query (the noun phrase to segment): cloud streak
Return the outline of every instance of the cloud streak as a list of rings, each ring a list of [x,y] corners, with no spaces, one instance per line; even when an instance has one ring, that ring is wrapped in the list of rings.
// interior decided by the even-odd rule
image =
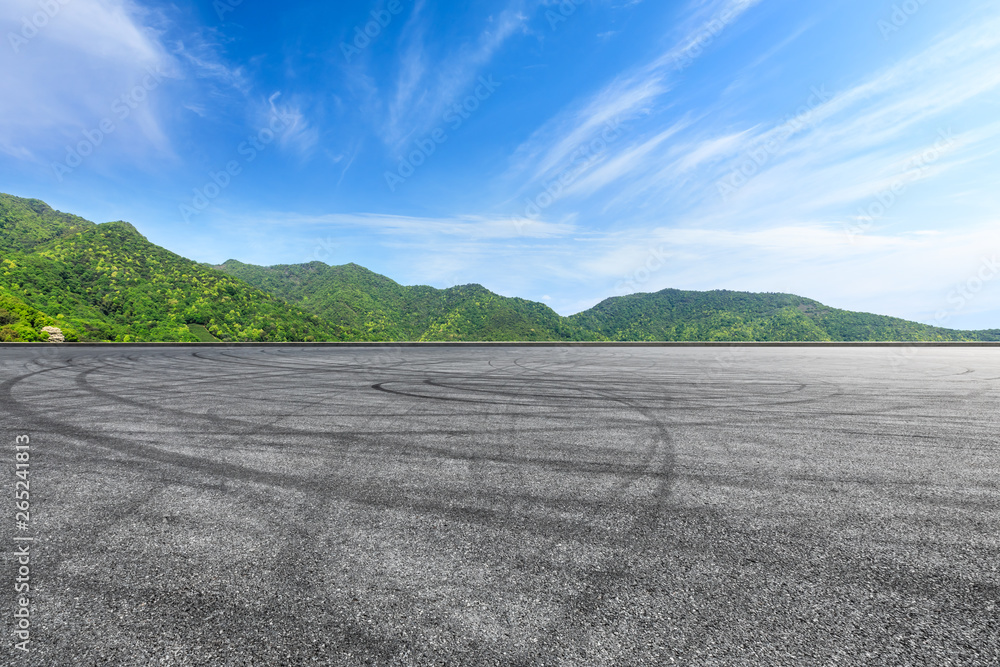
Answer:
[[[513,154],[507,177],[513,179],[521,178],[527,180],[521,192],[564,171],[575,152],[599,136],[608,123],[639,126],[642,120],[651,117],[659,123],[669,106],[663,98],[675,86],[680,62],[697,58],[721,32],[734,23],[761,0],[720,0],[716,2],[697,3],[691,15],[682,25],[673,46],[650,61],[632,68],[551,119],[531,135]],[[629,157],[645,157],[667,137],[660,130],[652,137],[632,145],[624,144],[610,151],[601,162],[615,167],[603,167],[602,174],[593,181],[606,185],[635,171],[624,168]]]
[[[333,214],[317,216],[306,216],[290,213],[277,213],[258,220],[256,224],[267,225],[324,227],[352,232],[372,233],[400,238],[426,238],[443,237],[479,240],[527,238],[532,239],[546,239],[566,237],[577,231],[575,226],[566,222],[528,221],[520,226],[513,225],[510,219],[473,215],[465,215],[442,218],[419,217],[368,213],[352,214]]]
[[[16,53],[11,49],[0,50],[0,87],[9,93],[0,98],[0,150],[20,158],[43,164],[62,158],[65,144],[81,140],[83,132],[98,126],[103,119],[115,117],[113,105],[139,87],[152,69],[164,77],[176,76],[176,62],[163,45],[144,28],[142,22],[149,13],[127,0],[74,0],[63,6],[33,38]],[[118,153],[138,160],[150,153],[169,154],[171,150],[156,103],[145,100],[130,110],[130,122],[120,124],[115,140]],[[27,0],[10,0],[0,5],[0,32],[6,34],[13,29],[20,29],[19,19],[39,12],[38,4]]]
[[[525,30],[531,14],[537,9],[538,1],[511,0],[503,10],[489,17],[475,39],[465,42],[455,49],[446,51],[433,58],[426,45],[425,38],[428,25],[434,18],[427,16],[423,0],[416,3],[401,37],[402,48],[398,64],[398,73],[382,132],[385,144],[394,151],[399,151],[414,137],[427,132],[441,123],[447,109],[459,100],[511,38]]]

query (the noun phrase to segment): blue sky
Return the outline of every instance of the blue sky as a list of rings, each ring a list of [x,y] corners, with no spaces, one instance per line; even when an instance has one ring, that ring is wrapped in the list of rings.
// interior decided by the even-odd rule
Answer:
[[[993,1],[931,0],[808,2],[785,0],[483,0],[475,3],[423,0],[264,3],[257,0],[5,0],[0,10],[0,191],[40,199],[98,222],[125,218],[158,244],[198,261],[358,263],[405,284],[449,285],[477,282],[501,294],[544,301],[562,314],[576,313],[611,295],[667,288],[792,292],[844,308],[882,313],[957,328],[1000,328],[1000,5]]]

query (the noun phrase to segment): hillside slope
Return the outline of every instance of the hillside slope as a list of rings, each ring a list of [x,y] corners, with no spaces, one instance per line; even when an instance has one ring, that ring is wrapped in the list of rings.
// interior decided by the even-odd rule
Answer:
[[[187,324],[201,324],[218,339],[230,341],[265,341],[336,340],[336,328],[257,289],[232,276],[184,258],[149,242],[128,223],[116,222],[98,225],[31,203],[35,200],[19,200],[6,196],[0,216],[0,246],[5,247],[0,264],[0,288],[23,303],[79,332],[83,340],[138,341],[198,341]]]
[[[36,247],[46,242],[64,235],[94,228],[95,224],[77,216],[56,211],[42,201],[35,199],[25,199],[0,193],[0,256],[6,256],[14,252],[29,252]]]
[[[218,268],[343,328],[344,340],[401,341],[517,341],[599,340],[601,336],[573,324],[543,304],[522,299],[499,296],[479,285],[464,285],[441,290],[426,286],[404,286],[355,264],[329,266],[320,262],[262,267],[229,260]]]
[[[569,318],[573,322],[615,341],[727,341],[989,341],[1000,340],[1000,330],[963,331],[940,328],[891,317],[831,308],[813,300],[789,294],[739,292],[723,290],[702,292],[667,289],[660,292],[609,298],[590,309]]]
[[[320,262],[262,267],[231,260],[217,267],[196,263],[149,242],[131,224],[119,221],[98,225],[77,216],[56,211],[42,201],[0,194],[0,340],[38,341],[47,338],[40,328],[56,325],[69,340],[118,341],[543,341],[611,340],[616,341],[1000,341],[1000,330],[956,331],[878,315],[834,309],[813,300],[789,294],[666,290],[607,299],[588,310],[565,319],[542,303],[500,296],[476,284],[440,289],[427,286],[404,286],[355,264],[329,266]]]
[[[17,297],[0,288],[0,342],[43,342],[48,340],[48,335],[42,332],[43,327],[56,327],[62,330],[66,341],[73,342],[80,340],[79,332],[64,319],[56,319],[30,306]]]

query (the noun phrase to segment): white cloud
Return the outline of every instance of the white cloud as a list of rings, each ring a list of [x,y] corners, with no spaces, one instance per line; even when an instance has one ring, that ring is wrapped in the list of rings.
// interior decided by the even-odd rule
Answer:
[[[253,224],[270,225],[317,226],[395,236],[400,239],[424,239],[433,237],[447,237],[476,240],[529,238],[537,239],[564,237],[575,232],[575,226],[566,222],[551,222],[532,220],[519,220],[471,215],[437,218],[376,214],[372,213],[350,214],[333,214],[318,216],[306,216],[288,213],[276,213],[257,220]],[[441,243],[452,242],[444,238]]]
[[[532,9],[525,6],[537,4],[537,0],[511,0],[502,11],[489,17],[477,38],[442,54],[434,61],[424,45],[425,24],[432,19],[423,16],[424,1],[417,2],[401,38],[402,46],[394,89],[389,105],[386,119],[381,130],[383,140],[392,150],[399,150],[410,138],[429,131],[441,124],[448,108],[461,100],[494,57],[512,37],[525,30]]]
[[[521,193],[565,171],[579,151],[604,133],[609,125],[637,125],[639,120],[649,116],[655,117],[670,106],[663,101],[663,96],[674,87],[677,72],[683,61],[695,58],[760,0],[718,0],[714,2],[694,2],[673,46],[651,61],[632,68],[584,99],[552,118],[530,136],[513,154],[508,179],[526,175],[529,181],[520,188]],[[623,178],[636,169],[627,169],[627,154],[637,152],[644,155],[666,138],[658,130],[652,138],[640,141],[638,146],[623,143],[613,146],[602,159],[590,166],[602,165],[602,175],[594,181],[605,186],[618,178]]]
[[[271,118],[281,119],[285,124],[285,129],[279,133],[279,145],[284,149],[294,151],[302,157],[308,157],[316,146],[319,140],[319,131],[308,122],[300,106],[294,103],[280,104],[281,93],[274,93],[268,100],[267,120],[261,119],[261,127],[265,127],[269,123]]]
[[[960,306],[954,296],[959,287],[975,279],[983,266],[994,266],[1000,259],[1000,228],[994,223],[955,233],[948,230],[924,230],[894,234],[871,233],[852,241],[838,224],[818,221],[810,224],[743,231],[684,228],[676,229],[660,228],[599,239],[594,245],[601,249],[581,261],[581,270],[617,283],[618,289],[606,289],[605,296],[638,291],[650,292],[669,287],[685,289],[731,289],[745,291],[782,291],[819,300],[830,305],[885,314],[956,328],[979,326],[971,323],[983,313],[1000,310],[1000,275]],[[1000,327],[1000,318],[991,326]]]
[[[641,224],[653,220],[718,228],[764,228],[796,225],[807,219],[839,219],[847,225],[859,207],[900,182],[907,190],[891,213],[898,214],[936,194],[935,184],[960,172],[964,174],[1000,151],[1000,125],[987,115],[964,115],[957,123],[954,139],[941,148],[941,132],[946,136],[956,114],[967,110],[973,102],[1000,89],[1000,19],[985,20],[930,44],[923,50],[839,93],[825,92],[821,85],[802,92],[789,108],[800,107],[796,118],[734,131],[731,121],[715,124],[719,109],[709,109],[674,134],[675,121],[654,116],[632,123],[628,132],[649,138],[615,144],[572,188],[573,194],[590,198],[590,210]],[[536,141],[517,155],[533,155],[525,164],[556,164],[564,152],[563,142]],[[619,105],[623,96],[608,86],[591,104]],[[587,136],[586,125],[578,124],[568,136],[575,142]],[[655,73],[646,85],[662,81]],[[660,141],[663,132],[671,133],[668,141]],[[556,157],[546,162],[543,150]]]
[[[39,15],[39,5],[31,0],[8,0],[0,5],[0,34],[7,36],[0,52],[0,88],[9,92],[0,98],[0,147],[6,153],[45,164],[65,157],[64,145],[83,139],[83,131],[93,131],[105,118],[115,123],[114,137],[107,138],[120,151],[135,157],[153,151],[169,155],[170,147],[157,112],[155,99],[166,78],[176,75],[175,63],[154,34],[143,25],[145,12],[129,0],[73,0],[62,5],[35,33],[24,28],[23,19]],[[113,106],[124,101],[130,108],[126,120]],[[10,34],[31,38],[13,45],[8,43]],[[155,86],[150,86],[149,72],[156,72]]]
[[[622,178],[626,175],[643,168],[645,158],[652,152],[688,125],[688,121],[682,121],[648,140],[621,152],[612,158],[605,160],[588,175],[567,189],[566,195],[596,192],[605,186]]]

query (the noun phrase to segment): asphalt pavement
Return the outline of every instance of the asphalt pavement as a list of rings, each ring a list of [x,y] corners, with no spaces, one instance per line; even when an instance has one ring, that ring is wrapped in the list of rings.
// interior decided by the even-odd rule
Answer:
[[[285,347],[66,346],[0,347],[0,466],[7,517],[0,517],[3,665],[1000,665],[1000,348]],[[18,577],[29,579],[28,652],[18,649]],[[16,483],[30,477],[30,517],[15,517]],[[17,559],[29,547],[28,576]]]

